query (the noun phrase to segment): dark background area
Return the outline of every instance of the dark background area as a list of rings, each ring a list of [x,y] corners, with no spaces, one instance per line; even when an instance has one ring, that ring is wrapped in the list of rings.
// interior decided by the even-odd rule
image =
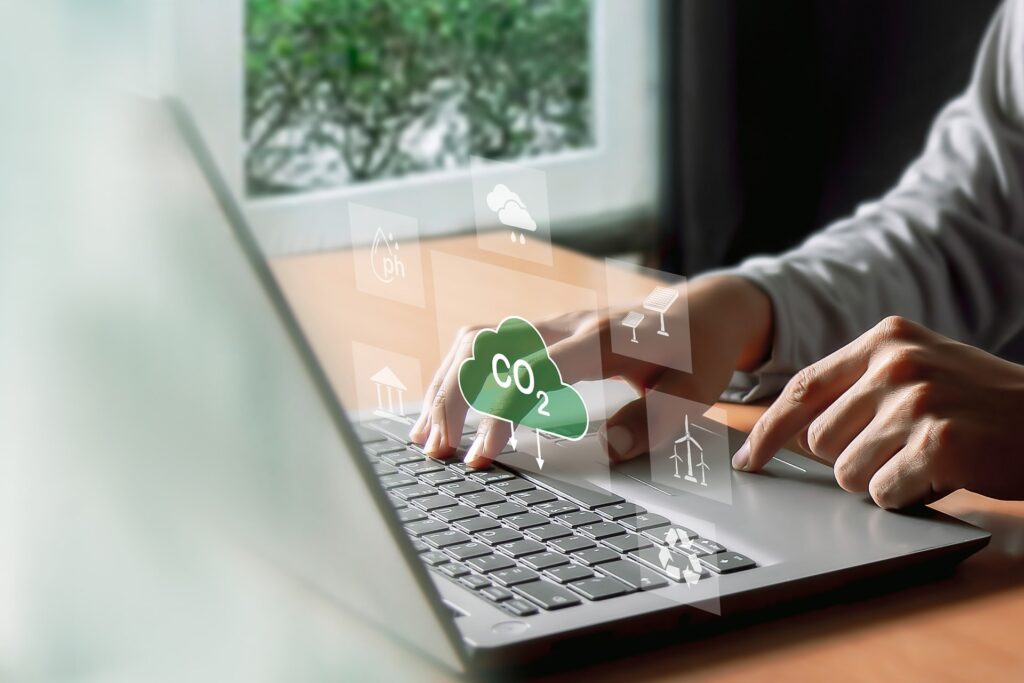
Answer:
[[[667,0],[665,30],[665,195],[660,258],[661,268],[687,274],[734,262],[754,253],[776,253],[796,244],[809,233],[853,211],[858,204],[884,193],[922,149],[931,123],[943,105],[967,87],[976,52],[999,1],[990,0]]]

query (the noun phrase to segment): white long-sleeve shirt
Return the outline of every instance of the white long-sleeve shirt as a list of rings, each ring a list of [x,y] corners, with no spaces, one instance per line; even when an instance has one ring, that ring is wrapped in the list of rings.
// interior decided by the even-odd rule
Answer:
[[[730,400],[752,400],[776,392],[790,375],[853,340],[888,315],[902,315],[947,336],[995,352],[1024,342],[1024,63],[1024,0],[1009,0],[998,11],[980,49],[971,82],[965,93],[946,106],[934,123],[923,154],[908,168],[896,187],[878,201],[861,206],[853,217],[834,223],[782,256],[752,258],[725,272],[747,277],[766,291],[774,305],[774,337],[770,360],[751,377],[738,375],[724,397]]]

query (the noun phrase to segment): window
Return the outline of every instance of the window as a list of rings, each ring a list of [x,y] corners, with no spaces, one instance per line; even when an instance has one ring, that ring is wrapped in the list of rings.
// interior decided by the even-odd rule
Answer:
[[[656,0],[236,0],[212,3],[201,0],[183,0],[175,16],[175,91],[188,103],[265,248],[273,254],[348,245],[347,203],[351,201],[417,217],[423,237],[473,229],[470,159],[474,157],[522,163],[546,172],[554,236],[590,226],[595,216],[627,217],[650,213],[656,193]]]
[[[245,158],[246,188],[250,196],[278,195],[468,167],[471,156],[500,160],[517,160],[593,147],[590,41],[590,3],[586,0],[536,0],[529,2],[446,0],[427,2],[420,0],[248,0],[246,22]]]

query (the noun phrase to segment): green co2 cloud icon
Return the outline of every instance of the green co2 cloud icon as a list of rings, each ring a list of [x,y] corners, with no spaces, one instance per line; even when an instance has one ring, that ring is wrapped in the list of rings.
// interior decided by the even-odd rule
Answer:
[[[587,433],[589,421],[586,405],[577,391],[562,381],[560,371],[550,357],[542,337],[532,324],[519,317],[507,317],[494,329],[482,329],[476,335],[473,342],[473,355],[462,362],[459,372],[459,386],[464,398],[470,406],[480,413],[549,434],[577,441]]]

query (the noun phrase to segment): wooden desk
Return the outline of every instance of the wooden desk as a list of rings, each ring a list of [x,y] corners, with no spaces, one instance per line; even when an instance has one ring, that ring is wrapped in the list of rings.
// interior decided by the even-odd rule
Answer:
[[[933,506],[993,532],[991,545],[964,562],[952,577],[860,602],[823,608],[655,652],[645,653],[573,673],[591,683],[629,679],[633,681],[707,680],[724,681],[899,680],[1024,681],[1024,504],[995,501],[960,491]],[[461,296],[458,307],[467,313],[464,323],[491,322],[512,302],[521,315],[534,319],[562,312],[573,304],[537,288],[543,280],[529,279],[530,286],[513,291],[495,291],[495,282],[470,281],[456,269],[434,275],[433,264],[453,264],[452,257],[473,259],[478,264],[508,268],[511,264],[477,248],[475,237],[460,237],[423,243],[425,307],[407,306],[360,293],[355,287],[352,258],[366,258],[366,252],[330,252],[279,259],[273,267],[329,374],[349,406],[360,399],[347,380],[355,373],[351,344],[358,341],[416,358],[421,363],[421,384],[427,381],[453,330],[451,317],[432,304],[436,285],[457,286]],[[556,249],[552,268],[525,262],[514,264],[523,273],[599,292],[596,300],[604,304],[605,264],[569,251]],[[721,403],[732,426],[748,430],[762,409]],[[643,295],[651,283],[638,275],[622,287]]]

